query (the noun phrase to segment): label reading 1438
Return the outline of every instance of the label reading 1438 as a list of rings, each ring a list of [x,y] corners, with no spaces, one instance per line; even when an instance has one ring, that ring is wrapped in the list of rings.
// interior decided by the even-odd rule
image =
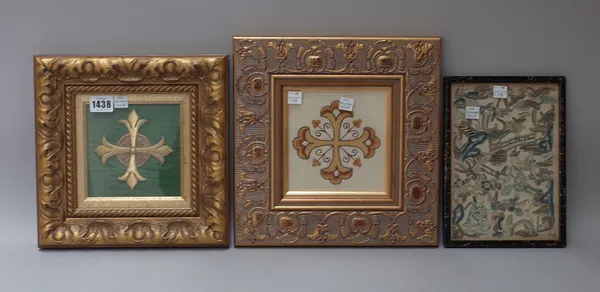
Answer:
[[[90,112],[113,112],[114,110],[114,97],[112,96],[91,96],[90,101]]]

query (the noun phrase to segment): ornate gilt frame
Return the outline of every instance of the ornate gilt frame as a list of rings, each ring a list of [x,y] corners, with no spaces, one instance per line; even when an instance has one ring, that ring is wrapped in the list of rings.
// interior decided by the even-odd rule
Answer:
[[[441,38],[361,37],[233,37],[234,63],[234,134],[235,242],[235,246],[438,246],[438,221],[440,177],[439,159],[441,152]],[[394,192],[395,198],[379,198],[379,203],[369,205],[359,199],[343,199],[335,204],[320,201],[318,197],[300,198],[299,204],[283,205],[277,172],[281,171],[278,165],[284,155],[279,149],[281,112],[277,102],[282,92],[278,79],[289,79],[299,82],[328,82],[327,80],[352,80],[357,83],[390,79],[398,84],[392,99],[401,104],[397,127],[400,137],[398,145],[396,181],[398,191]]]
[[[38,229],[38,247],[43,248],[104,247],[167,247],[228,246],[228,223],[226,174],[227,126],[227,56],[208,56],[91,56],[87,57],[61,56],[34,56],[35,85]],[[81,113],[76,109],[81,106],[76,94],[95,93],[129,94],[136,93],[158,93],[185,94],[190,97],[185,101],[190,113],[182,116],[189,125],[185,126],[191,136],[183,139],[189,143],[190,184],[181,187],[191,196],[187,198],[148,201],[142,206],[135,200],[112,200],[102,199],[84,203],[85,195],[81,193],[81,176],[77,169],[82,167],[80,152],[80,131],[77,120]],[[169,104],[174,101],[161,101]]]

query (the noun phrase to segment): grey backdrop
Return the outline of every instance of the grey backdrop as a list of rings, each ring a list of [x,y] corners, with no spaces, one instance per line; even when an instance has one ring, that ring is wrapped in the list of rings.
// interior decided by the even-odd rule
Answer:
[[[471,0],[421,0],[409,1],[387,0],[216,0],[212,1],[186,0],[41,0],[0,0],[0,259],[0,291],[249,291],[484,291],[489,292],[512,291],[600,291],[600,227],[600,195],[598,191],[600,156],[599,114],[600,22],[600,2],[591,0],[518,0],[493,1]],[[566,249],[538,250],[363,249],[331,248],[323,249],[207,249],[165,250],[37,251],[36,242],[33,68],[33,54],[128,54],[231,53],[231,35],[442,36],[444,49],[444,75],[567,75],[568,133],[568,245]]]

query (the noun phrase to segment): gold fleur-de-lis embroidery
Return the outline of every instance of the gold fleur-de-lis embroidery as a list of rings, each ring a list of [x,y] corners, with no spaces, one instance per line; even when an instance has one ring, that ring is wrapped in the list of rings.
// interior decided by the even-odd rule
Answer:
[[[363,122],[359,119],[353,120],[353,112],[339,111],[339,101],[333,101],[330,105],[322,108],[320,114],[324,120],[313,120],[312,125],[315,130],[314,135],[311,131],[309,127],[303,127],[299,129],[297,137],[292,140],[293,146],[297,151],[297,155],[302,159],[306,160],[312,158],[312,167],[321,166],[321,163],[326,163],[325,168],[322,168],[320,172],[322,177],[334,184],[340,184],[343,179],[349,179],[353,173],[353,169],[347,166],[352,162],[351,165],[358,167],[362,167],[362,162],[359,156],[362,153],[364,159],[369,159],[375,155],[375,150],[380,146],[380,140],[376,137],[375,130],[369,127],[364,127],[361,134],[358,130]]]
[[[139,181],[144,181],[148,180],[139,173],[138,168],[145,164],[148,159],[136,159],[136,156],[147,155],[154,157],[162,164],[164,164],[164,157],[174,152],[170,147],[165,145],[164,137],[162,137],[158,143],[151,145],[146,137],[138,133],[141,127],[149,121],[140,118],[134,108],[130,113],[127,120],[118,121],[127,128],[128,133],[121,137],[117,145],[112,144],[106,140],[106,136],[101,137],[102,144],[95,149],[95,153],[101,158],[101,162],[104,166],[109,158],[116,155],[130,154],[126,163],[127,167],[125,173],[117,179],[127,183],[132,191]],[[137,145],[140,140],[142,145]]]

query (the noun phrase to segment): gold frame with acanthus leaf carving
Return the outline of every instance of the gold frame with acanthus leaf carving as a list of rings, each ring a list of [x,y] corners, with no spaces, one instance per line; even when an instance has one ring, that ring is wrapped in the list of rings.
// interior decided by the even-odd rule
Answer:
[[[439,191],[441,184],[440,170],[442,106],[441,89],[441,65],[442,53],[441,38],[433,37],[233,37],[234,65],[234,184],[235,246],[438,246],[438,232]],[[293,197],[286,193],[286,153],[283,147],[286,112],[283,100],[286,86],[309,86],[351,87],[361,84],[365,86],[389,85],[392,93],[391,130],[386,135],[394,140],[384,148],[390,149],[392,161],[387,171],[386,196],[363,195],[358,192],[344,191],[347,195],[326,196],[317,191]]]
[[[226,166],[227,160],[227,55],[202,56],[34,56],[35,85],[38,229],[38,247],[43,248],[120,247],[169,247],[228,246],[228,224]],[[111,94],[157,94],[156,103],[164,103],[162,94],[185,94],[182,111],[189,113],[182,115],[182,123],[189,136],[182,140],[186,145],[185,162],[190,165],[183,170],[182,175],[187,182],[181,187],[185,195],[180,198],[151,197],[129,198],[103,198],[99,204],[82,194],[82,166],[86,166],[81,155],[82,148],[81,109],[86,104],[77,95],[90,93]],[[136,101],[132,103],[154,103],[150,100]]]

